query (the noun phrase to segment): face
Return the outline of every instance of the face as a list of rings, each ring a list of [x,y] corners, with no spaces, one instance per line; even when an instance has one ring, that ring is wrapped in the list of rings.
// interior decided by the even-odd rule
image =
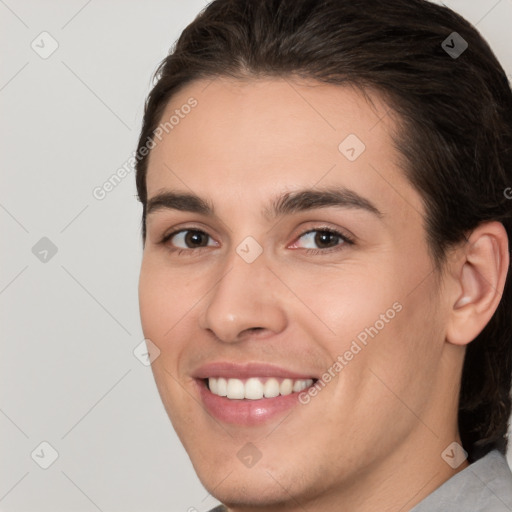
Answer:
[[[444,449],[446,411],[439,404],[446,381],[442,363],[446,317],[439,282],[435,280],[424,229],[424,209],[420,196],[407,181],[391,137],[393,122],[386,105],[374,93],[371,103],[354,88],[278,79],[255,79],[251,81],[218,78],[210,82],[193,82],[172,98],[161,121],[179,116],[151,151],[147,177],[148,202],[147,233],[140,278],[140,308],[144,334],[161,352],[152,365],[159,392],[171,421],[205,487],[227,505],[319,502],[343,490],[356,496],[356,481],[383,485],[385,470],[399,471],[408,455],[428,460],[433,443]]]

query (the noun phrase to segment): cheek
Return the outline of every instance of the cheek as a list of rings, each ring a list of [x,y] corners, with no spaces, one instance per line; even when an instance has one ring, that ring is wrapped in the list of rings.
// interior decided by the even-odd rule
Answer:
[[[444,344],[443,327],[444,320],[435,300],[435,284],[432,279],[428,279],[413,291],[402,283],[387,300],[395,300],[396,311],[378,311],[384,314],[383,323],[370,320],[374,336],[368,336],[367,344],[361,353],[360,366],[354,365],[352,378],[358,380],[361,392],[368,396],[380,397],[393,410],[397,412],[403,407],[401,400],[419,414],[426,405],[433,390],[431,383],[436,381]]]
[[[151,339],[160,340],[165,337],[176,323],[193,307],[194,301],[193,281],[187,273],[169,269],[165,264],[154,257],[144,255],[139,280],[139,304],[142,326],[145,336]]]
[[[190,331],[193,306],[197,301],[190,290],[190,278],[185,278],[184,274],[173,271],[166,267],[165,262],[160,261],[152,255],[144,256],[139,279],[139,304],[141,320],[144,337],[151,340],[160,350],[160,354],[151,365],[152,372],[162,401],[173,424],[184,425],[191,424],[198,413],[194,408],[195,402],[190,400],[188,395],[183,390],[181,382],[180,365],[187,338],[185,333]],[[180,437],[181,431],[178,427]]]
[[[313,339],[320,335],[333,340],[333,348],[337,350],[343,348],[343,344],[379,321],[381,314],[385,314],[393,305],[399,295],[394,282],[382,283],[382,275],[389,275],[381,264],[377,269],[362,261],[347,261],[337,267],[319,266],[302,270],[294,266],[286,275],[286,283],[296,296],[290,303],[294,308],[300,323],[308,324],[309,328],[315,335]],[[394,316],[395,310],[390,310],[390,316]]]
[[[201,304],[200,300],[209,289],[208,283],[202,275],[191,268],[184,269],[171,268],[167,262],[157,254],[144,255],[139,278],[139,304],[141,323],[144,337],[151,340],[160,350],[160,356],[152,363],[152,368],[158,388],[163,392],[178,398],[182,390],[176,383],[176,379],[186,378],[183,374],[183,360],[190,346],[190,340],[198,331],[198,314]]]
[[[167,296],[166,289],[161,279],[159,279],[159,273],[148,263],[145,257],[143,261],[139,278],[139,306],[142,326],[145,337],[153,340],[160,337],[165,326],[166,321],[163,312],[163,305],[167,304],[169,297]]]
[[[383,367],[392,382],[402,376],[404,381],[408,381],[421,368],[429,368],[428,361],[439,357],[442,346],[442,320],[439,316],[434,297],[436,288],[427,257],[422,261],[410,259],[404,250],[402,258],[396,254],[377,260],[346,260],[342,266],[336,267],[321,266],[303,271],[296,266],[288,270],[286,282],[300,300],[290,298],[290,305],[298,322],[311,338],[318,341],[333,363],[347,352],[346,360],[359,371],[350,372],[350,379],[363,379],[365,374],[360,371],[366,366],[378,368]]]

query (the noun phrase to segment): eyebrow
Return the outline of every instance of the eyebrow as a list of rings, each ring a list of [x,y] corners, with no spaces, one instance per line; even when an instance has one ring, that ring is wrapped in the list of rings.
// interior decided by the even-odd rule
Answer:
[[[342,187],[324,189],[308,189],[290,192],[286,193],[272,201],[262,212],[263,216],[270,220],[290,214],[319,208],[338,207],[363,210],[381,218],[382,214],[372,202],[352,190]],[[215,216],[214,206],[195,194],[164,191],[147,200],[146,214],[149,215],[158,211],[167,209],[190,212],[208,216]]]
[[[298,212],[321,208],[334,207],[338,207],[364,210],[380,218],[382,214],[376,206],[369,200],[360,195],[354,191],[343,187],[323,189],[316,190],[310,189],[302,190],[286,193],[273,201],[270,206],[263,211],[264,216],[270,219]]]

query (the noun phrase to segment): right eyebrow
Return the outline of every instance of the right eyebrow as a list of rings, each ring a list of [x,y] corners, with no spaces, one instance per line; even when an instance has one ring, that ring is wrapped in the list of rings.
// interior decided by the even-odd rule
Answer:
[[[156,195],[147,201],[146,214],[148,215],[161,210],[168,209],[191,212],[213,217],[214,213],[213,206],[201,198],[193,194],[178,193],[166,191]]]

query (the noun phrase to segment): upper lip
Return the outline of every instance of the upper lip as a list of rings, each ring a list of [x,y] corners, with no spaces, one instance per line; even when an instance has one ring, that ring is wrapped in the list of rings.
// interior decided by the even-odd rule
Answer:
[[[301,373],[271,364],[255,362],[250,362],[241,364],[225,361],[206,363],[195,370],[193,377],[200,379],[212,377],[237,378],[243,379],[253,377],[267,377],[288,378],[296,380],[301,379],[310,379],[315,378],[311,374]]]

